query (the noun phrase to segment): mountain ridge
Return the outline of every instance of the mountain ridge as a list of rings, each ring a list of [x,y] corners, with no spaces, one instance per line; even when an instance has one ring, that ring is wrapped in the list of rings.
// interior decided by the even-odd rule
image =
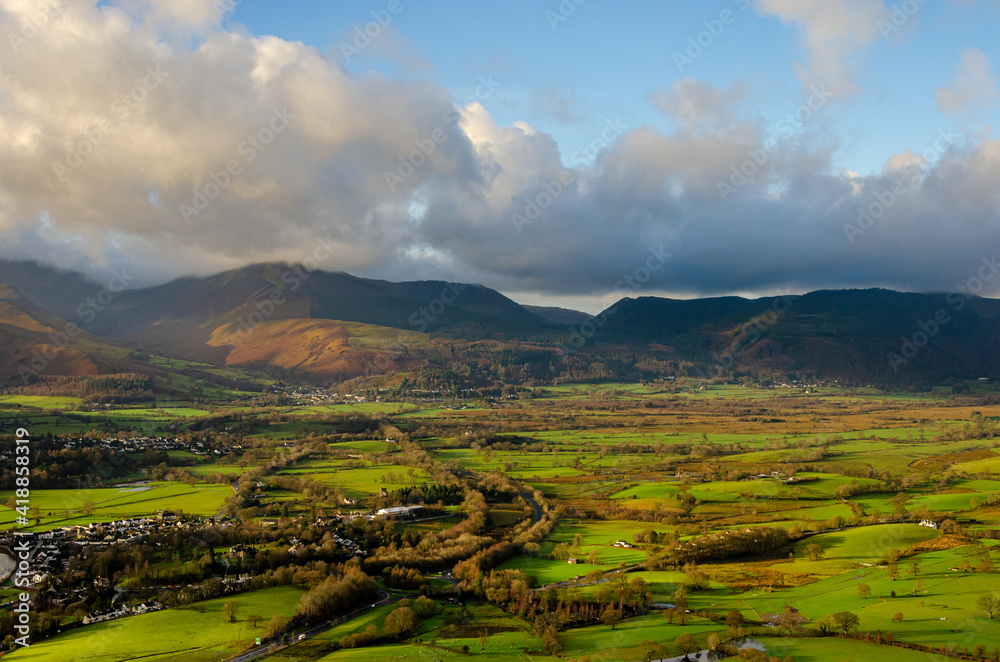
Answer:
[[[687,374],[719,378],[781,379],[781,375],[855,382],[922,383],[1000,375],[1000,355],[992,350],[1000,339],[1000,301],[963,295],[906,293],[879,288],[815,291],[811,293],[751,299],[735,296],[681,299],[648,296],[623,298],[597,316],[558,308],[523,306],[486,286],[433,280],[396,282],[362,278],[341,272],[311,271],[290,263],[260,263],[207,276],[185,276],[153,287],[101,286],[76,273],[22,263],[0,262],[0,276],[14,275],[14,283],[0,289],[0,321],[12,352],[36,351],[46,340],[45,334],[69,324],[79,327],[92,352],[77,356],[77,370],[102,371],[119,365],[108,356],[133,350],[220,366],[234,365],[329,381],[426,369],[450,371],[473,383],[483,375],[535,383],[572,377],[633,379]],[[0,374],[10,379],[10,364]],[[121,368],[142,368],[129,361]]]

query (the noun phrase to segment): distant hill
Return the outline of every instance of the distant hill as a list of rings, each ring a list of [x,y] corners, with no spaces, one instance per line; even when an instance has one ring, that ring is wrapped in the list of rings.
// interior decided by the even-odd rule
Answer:
[[[524,305],[525,309],[537,315],[550,323],[562,326],[570,326],[580,324],[590,320],[594,317],[588,313],[557,307],[547,307]]]
[[[19,374],[17,368],[71,322],[82,330],[47,367],[52,374],[155,373],[155,368],[129,358],[136,351],[191,362],[265,370],[277,376],[330,382],[388,373],[441,372],[452,387],[494,381],[549,383],[555,379],[639,379],[670,375],[732,378],[743,375],[771,381],[791,378],[839,380],[845,383],[921,384],[1000,376],[1000,301],[954,295],[900,293],[882,289],[819,291],[799,296],[759,298],[724,297],[687,300],[648,297],[623,299],[597,317],[566,309],[522,306],[489,287],[440,281],[388,282],[282,264],[258,264],[205,277],[183,277],[152,288],[125,287],[113,293],[77,274],[28,263],[0,262],[0,275],[11,279],[0,290],[0,380]]]
[[[127,357],[128,351],[75,326],[22,295],[9,283],[1,283],[0,288],[0,360],[0,383],[10,386],[23,384],[25,375],[91,376],[105,374],[144,372],[145,367]]]
[[[1000,353],[995,349],[1000,338],[1000,301],[975,297],[968,301],[958,295],[901,293],[882,289],[819,291],[799,296],[748,299],[729,297],[685,301],[651,297],[624,299],[613,306],[593,341],[622,343],[633,346],[667,347],[678,357],[701,364],[707,375],[733,371],[757,374],[773,371],[854,382],[869,380],[881,383],[933,382],[1000,375]],[[935,322],[935,316],[948,322]]]

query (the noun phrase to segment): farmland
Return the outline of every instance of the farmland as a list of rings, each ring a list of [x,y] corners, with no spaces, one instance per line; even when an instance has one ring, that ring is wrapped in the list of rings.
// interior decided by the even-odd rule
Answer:
[[[984,595],[1000,594],[995,529],[1000,519],[999,408],[991,394],[953,396],[948,393],[902,394],[828,387],[771,389],[692,382],[688,384],[542,386],[520,399],[440,402],[386,401],[375,394],[343,404],[253,403],[234,393],[226,403],[171,400],[89,412],[78,398],[0,395],[0,425],[38,430],[50,462],[83,451],[116,458],[111,437],[147,436],[171,439],[171,451],[131,451],[111,481],[33,489],[31,521],[17,525],[13,489],[0,491],[0,528],[39,532],[70,526],[168,514],[191,523],[186,543],[175,536],[144,539],[150,570],[123,565],[113,579],[156,596],[158,576],[198,578],[204,588],[228,575],[234,561],[220,561],[234,543],[249,540],[259,552],[239,566],[249,577],[279,563],[306,564],[279,587],[233,594],[265,609],[256,596],[274,596],[275,613],[307,623],[297,598],[316,586],[315,571],[354,564],[375,579],[387,602],[312,639],[274,653],[274,660],[439,659],[475,654],[490,659],[640,660],[679,652],[683,634],[701,648],[750,636],[778,659],[930,659],[932,652],[974,657],[980,644],[987,659],[1000,637],[999,625],[980,604]],[[247,647],[248,634],[219,616],[227,591],[220,594],[171,609],[51,634],[11,658],[55,660],[87,637],[115,636],[123,647],[92,659],[207,659]],[[393,567],[420,573],[437,606],[400,633],[391,615],[418,595],[417,586],[389,582]],[[425,506],[417,521],[390,521],[373,515],[377,509],[403,505]],[[139,640],[131,632],[144,622],[162,624],[165,637]],[[88,442],[60,452],[60,438],[79,437],[95,429]],[[737,549],[735,541],[757,535],[773,543]],[[858,623],[838,630],[835,614],[856,614]],[[201,535],[225,541],[208,554]],[[495,561],[476,560],[508,543]],[[287,555],[295,544],[308,550],[304,557]],[[64,624],[80,618],[80,612],[63,611]],[[175,647],[183,637],[193,652]]]

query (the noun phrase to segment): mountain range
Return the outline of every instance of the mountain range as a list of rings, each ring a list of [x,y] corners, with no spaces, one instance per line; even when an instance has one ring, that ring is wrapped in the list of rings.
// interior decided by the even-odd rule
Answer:
[[[471,384],[492,380],[550,383],[559,379],[626,379],[685,376],[839,380],[843,383],[926,384],[1000,375],[1000,301],[956,294],[913,294],[880,289],[818,291],[803,295],[759,298],[724,297],[683,300],[655,297],[623,298],[597,316],[564,309],[523,306],[485,286],[437,281],[389,282],[283,264],[257,264],[204,277],[182,277],[154,287],[134,287],[129,273],[112,274],[105,283],[92,282],[79,274],[33,263],[0,261],[0,384],[17,387],[44,377],[136,373],[163,380],[172,368],[213,375],[213,366],[263,371],[278,377],[328,383],[363,377],[447,373],[451,383]]]

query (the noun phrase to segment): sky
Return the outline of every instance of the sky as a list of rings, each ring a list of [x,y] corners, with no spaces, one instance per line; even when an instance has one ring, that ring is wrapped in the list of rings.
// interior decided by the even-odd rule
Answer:
[[[994,134],[1000,111],[997,75],[1000,0],[739,0],[611,2],[596,0],[273,2],[262,0],[0,0],[0,259],[35,259],[103,279],[114,270],[128,269],[137,284],[154,284],[185,274],[208,274],[257,262],[283,260],[389,280],[441,279],[485,284],[523,303],[598,311],[624,296],[755,296],[849,287],[886,287],[904,291],[1000,294],[1000,142]]]

